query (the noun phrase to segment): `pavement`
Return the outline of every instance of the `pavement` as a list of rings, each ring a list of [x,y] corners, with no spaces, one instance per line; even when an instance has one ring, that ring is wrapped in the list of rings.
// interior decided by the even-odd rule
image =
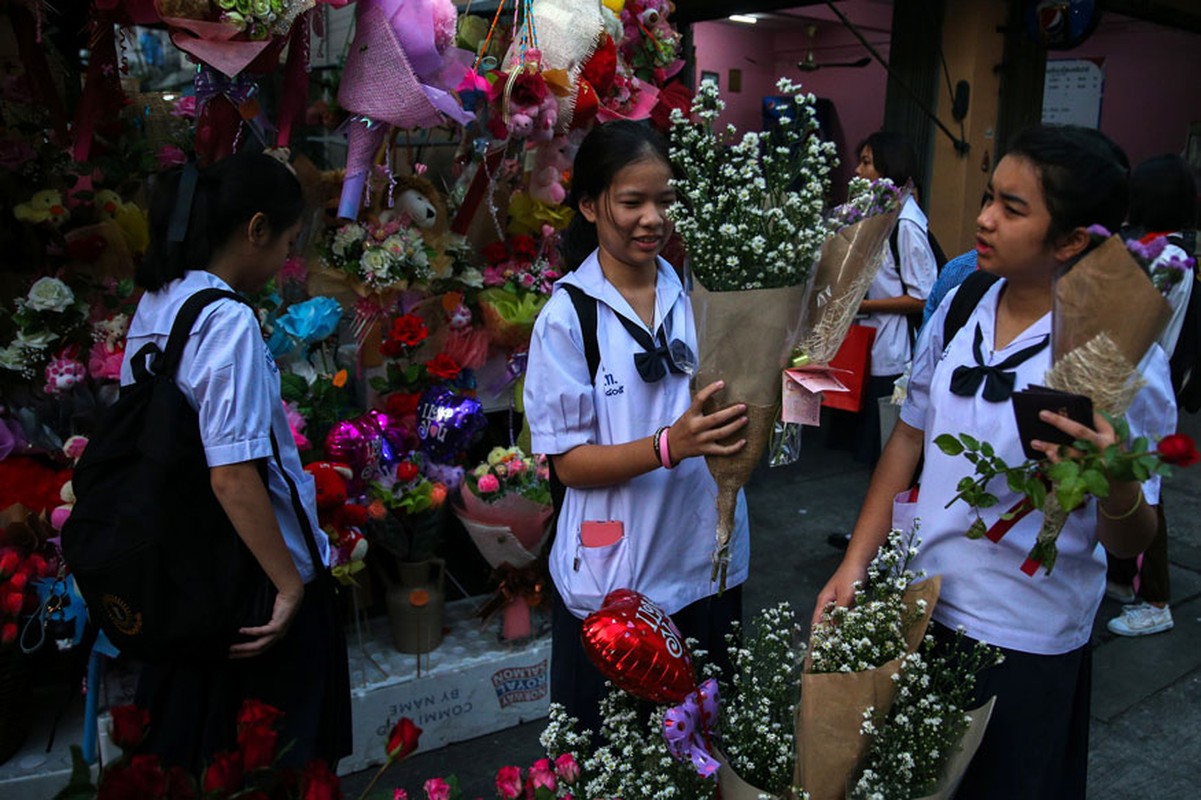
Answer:
[[[1094,624],[1094,676],[1089,765],[1089,798],[1156,798],[1171,800],[1201,797],[1201,466],[1179,472],[1163,488],[1168,520],[1174,628],[1168,632],[1132,640],[1108,633],[1104,623],[1121,611],[1119,603],[1104,600]],[[751,572],[743,593],[746,617],[783,599],[790,601],[802,619],[807,620],[816,594],[842,558],[825,540],[829,533],[851,529],[864,495],[870,473],[844,453],[824,449],[820,430],[806,428],[801,459],[793,466],[758,470],[747,488],[752,530]],[[422,798],[421,783],[429,777],[457,774],[466,797],[495,797],[494,775],[504,765],[528,766],[543,755],[537,739],[544,722],[534,722],[416,756],[392,768],[378,786],[406,788],[412,798]],[[373,771],[346,776],[343,785],[347,797],[357,797]],[[1179,429],[1201,441],[1201,419],[1184,416]]]

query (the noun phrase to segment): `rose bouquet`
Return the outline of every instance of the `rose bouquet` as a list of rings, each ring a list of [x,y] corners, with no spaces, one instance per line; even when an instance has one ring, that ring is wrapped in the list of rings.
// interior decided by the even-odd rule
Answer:
[[[6,346],[0,349],[0,369],[16,373],[26,380],[34,380],[68,345],[86,342],[88,308],[85,300],[61,279],[54,277],[41,277],[33,283],[25,296],[14,299],[15,311],[8,314],[16,335]],[[80,378],[86,376],[86,366],[69,370]],[[50,376],[56,390],[58,386],[57,369]]]
[[[548,467],[544,455],[529,457],[517,447],[504,448],[496,447],[490,452],[486,460],[464,476],[459,501],[453,508],[482,555],[499,576],[500,584],[496,597],[480,612],[486,617],[503,607],[502,636],[507,639],[524,638],[531,634],[530,608],[541,603],[545,574],[536,562],[548,530],[547,524],[552,514]]]
[[[698,333],[699,363],[693,378],[697,387],[721,378],[726,388],[712,399],[706,411],[734,402],[746,402],[749,425],[736,435],[748,443],[735,457],[707,457],[706,462],[718,485],[718,521],[712,578],[724,587],[737,495],[768,445],[780,400],[780,374],[799,335],[808,282],[826,231],[822,213],[829,171],[835,161],[833,145],[819,139],[812,95],[801,94],[799,87],[783,78],[776,87],[793,98],[794,107],[780,119],[780,129],[772,134],[749,133],[731,145],[734,129],[719,134],[713,125],[724,106],[713,83],[702,81],[692,107],[695,122],[676,110],[672,115],[671,156],[681,176],[674,183],[681,201],[671,211],[688,251],[695,285],[692,295]]]
[[[431,480],[422,474],[418,458],[400,460],[394,468],[368,484],[367,495],[369,499],[367,533],[372,543],[381,545],[401,561],[418,562],[433,558],[441,541],[443,524],[442,513],[447,494],[446,485]]]

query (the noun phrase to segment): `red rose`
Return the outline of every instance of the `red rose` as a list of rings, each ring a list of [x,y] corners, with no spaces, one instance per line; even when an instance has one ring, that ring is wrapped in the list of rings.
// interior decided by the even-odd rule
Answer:
[[[1193,439],[1185,434],[1172,434],[1161,439],[1158,446],[1158,454],[1163,462],[1181,467],[1188,467],[1198,462],[1201,458],[1198,453]]]
[[[301,780],[302,789],[301,800],[340,800],[343,796],[339,781],[337,777],[323,760],[318,759],[311,762],[305,767]]]
[[[388,395],[385,401],[385,410],[390,415],[401,419],[416,414],[421,394],[399,392]]]
[[[0,579],[6,577],[15,573],[19,566],[21,561],[20,557],[16,551],[12,549],[8,549],[0,553]]]
[[[22,592],[8,591],[0,595],[0,614],[12,617],[19,616],[25,604],[25,597]]]
[[[419,344],[428,337],[428,330],[422,317],[411,314],[406,314],[393,319],[391,326],[380,348],[380,352],[387,357],[394,358],[403,355],[410,348]]]
[[[481,252],[481,256],[487,264],[494,265],[501,263],[508,260],[509,254],[506,244],[502,241],[495,241],[485,247]]]
[[[138,746],[143,740],[150,721],[149,712],[134,705],[125,705],[112,708],[110,713],[112,717],[110,732],[110,737],[114,743],[124,751],[128,751]]]
[[[270,728],[257,726],[243,728],[238,734],[237,741],[242,757],[242,765],[244,770],[249,772],[259,769],[270,767],[275,760],[278,734]]]
[[[673,81],[661,90],[659,96],[657,104],[653,109],[650,117],[652,125],[659,130],[665,132],[671,129],[670,115],[672,110],[677,108],[687,117],[690,111],[692,100],[692,91],[680,81]]]
[[[538,250],[537,244],[531,236],[525,235],[514,235],[509,241],[511,252],[516,260],[527,261],[533,261],[537,254]]]
[[[284,715],[282,711],[260,701],[247,698],[238,712],[237,723],[239,731],[246,727],[258,727],[273,728]]]
[[[396,761],[402,760],[414,752],[417,748],[419,739],[422,729],[418,727],[407,717],[402,717],[393,728],[387,741],[386,750],[389,759]]]
[[[449,381],[454,380],[460,373],[461,367],[457,361],[444,353],[440,353],[433,359],[425,363],[425,367],[430,374],[438,378]]]
[[[19,632],[17,624],[11,620],[0,624],[0,645],[6,646],[11,644],[16,641]]]
[[[239,753],[233,752],[222,752],[216,754],[213,760],[204,771],[202,786],[205,794],[216,793],[226,794],[231,793],[241,788],[243,777],[242,759]]]
[[[523,70],[519,76],[514,80],[510,96],[510,102],[513,107],[524,109],[536,109],[545,100],[549,93],[549,89],[545,80],[540,73],[531,73]]]
[[[196,800],[197,796],[196,787],[191,777],[186,770],[178,766],[174,766],[167,770],[166,777],[165,797],[169,800]]]
[[[520,768],[513,766],[506,766],[499,769],[495,779],[495,783],[498,795],[504,800],[515,800],[522,794],[522,778]]]
[[[417,477],[419,471],[418,466],[410,461],[403,461],[397,464],[396,473],[396,480],[402,483],[408,483]]]
[[[97,795],[97,800],[127,800],[131,798],[162,797],[167,784],[157,756],[141,755],[133,758],[130,763],[111,768],[104,772]]]

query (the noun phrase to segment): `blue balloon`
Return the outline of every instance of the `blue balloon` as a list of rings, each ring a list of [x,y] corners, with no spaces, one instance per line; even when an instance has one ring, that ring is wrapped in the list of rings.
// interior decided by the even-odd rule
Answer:
[[[417,412],[417,431],[422,450],[433,462],[443,464],[452,463],[479,439],[488,424],[481,405],[477,399],[456,394],[445,386],[435,386],[425,390],[419,402]]]

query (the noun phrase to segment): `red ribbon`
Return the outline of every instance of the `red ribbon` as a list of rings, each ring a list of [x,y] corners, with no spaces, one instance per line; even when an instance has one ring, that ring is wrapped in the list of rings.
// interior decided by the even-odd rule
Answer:
[[[1036,509],[1027,496],[1023,498],[1013,506],[995,523],[987,530],[985,535],[992,543],[997,543],[1020,521]],[[1041,565],[1041,561],[1028,556],[1020,566],[1020,570],[1028,576],[1033,577]]]

